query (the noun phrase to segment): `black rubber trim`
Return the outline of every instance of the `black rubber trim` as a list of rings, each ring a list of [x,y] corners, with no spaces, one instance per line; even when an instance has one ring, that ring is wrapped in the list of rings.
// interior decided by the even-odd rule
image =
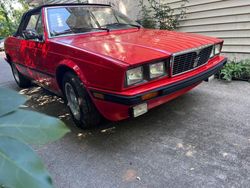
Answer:
[[[211,76],[215,74],[223,68],[223,67],[227,62],[227,58],[225,58],[225,59],[215,66],[210,69],[199,74],[182,81],[174,83],[173,84],[158,88],[154,90],[130,97],[105,93],[97,91],[92,90],[91,92],[100,93],[104,95],[104,100],[116,103],[127,105],[135,105],[144,102],[141,98],[145,94],[157,91],[159,92],[159,94],[156,98],[168,95],[174,93],[178,91],[186,88],[190,86],[198,83],[207,79]]]
[[[88,3],[64,3],[60,4],[45,4],[37,7],[30,10],[25,13],[27,15],[31,15],[35,13],[40,12],[43,8],[52,7],[58,7],[73,6],[97,6],[110,7],[112,6],[108,4]]]

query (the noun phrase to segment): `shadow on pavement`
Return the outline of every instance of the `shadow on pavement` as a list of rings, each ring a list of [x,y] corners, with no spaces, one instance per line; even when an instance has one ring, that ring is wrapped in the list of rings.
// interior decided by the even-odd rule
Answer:
[[[83,130],[75,126],[68,109],[62,98],[58,97],[54,95],[48,91],[40,87],[32,87],[32,88],[20,90],[19,93],[28,96],[29,99],[25,105],[30,109],[58,118],[64,121],[71,130],[73,134],[81,140],[89,138],[91,134],[92,139],[96,137],[96,139],[102,142],[107,139],[111,139],[114,134],[115,138],[120,137],[127,132],[127,137],[131,133],[131,129],[134,132],[145,132],[145,130],[150,132],[151,128],[153,132],[158,129],[162,129],[163,132],[168,131],[172,129],[176,129],[182,125],[169,126],[167,122],[172,121],[170,117],[165,115],[168,113],[171,115],[171,110],[176,107],[175,104],[184,101],[188,98],[184,96],[173,101],[150,111],[146,114],[138,118],[134,119],[130,119],[119,122],[112,122],[105,120],[98,126],[91,129]],[[181,115],[186,113],[180,111],[179,114]],[[120,142],[116,144],[122,144]],[[95,141],[94,143],[98,145]]]

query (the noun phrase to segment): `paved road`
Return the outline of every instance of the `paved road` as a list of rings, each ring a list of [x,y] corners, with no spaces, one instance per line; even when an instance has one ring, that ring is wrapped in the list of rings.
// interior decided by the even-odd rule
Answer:
[[[210,83],[204,83],[196,89],[185,95],[169,103],[152,110],[147,114],[141,117],[117,123],[107,123],[91,131],[82,131],[75,128],[62,101],[39,88],[33,88],[22,91],[32,97],[28,104],[32,109],[62,118],[73,131],[64,138],[54,143],[37,150],[54,178],[56,187],[63,188],[102,187],[181,187],[249,187],[250,181],[250,83],[240,82],[227,83],[216,80]],[[12,79],[9,67],[0,62],[0,84],[10,88],[17,89]]]
[[[8,85],[13,85],[14,81],[13,83],[14,80],[11,75],[11,70],[9,65],[3,61],[4,56],[5,57],[3,52],[0,52],[0,84],[1,86]]]

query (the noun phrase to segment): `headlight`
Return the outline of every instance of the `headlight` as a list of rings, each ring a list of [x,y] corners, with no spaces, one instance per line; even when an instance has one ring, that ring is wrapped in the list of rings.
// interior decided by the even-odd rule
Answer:
[[[220,44],[216,44],[214,47],[214,51],[215,55],[217,55],[221,53],[221,51],[222,45]]]
[[[165,69],[164,62],[158,62],[160,63],[151,64],[149,67],[150,75],[150,79],[153,79],[164,75],[165,73]]]
[[[129,86],[134,84],[139,83],[143,81],[143,69],[142,67],[139,67],[131,69],[126,72],[127,80],[127,85]]]
[[[216,55],[215,54],[214,48],[216,47],[213,46],[210,56],[210,58],[212,58]]]
[[[219,55],[221,53],[222,45],[223,44],[216,44],[215,46],[214,44],[212,51],[210,55],[210,58],[213,58],[215,55]]]

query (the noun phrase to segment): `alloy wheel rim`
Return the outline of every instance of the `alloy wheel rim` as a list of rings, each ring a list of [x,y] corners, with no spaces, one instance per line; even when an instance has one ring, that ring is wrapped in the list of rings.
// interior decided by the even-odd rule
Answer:
[[[68,105],[73,115],[76,120],[80,120],[81,116],[80,113],[80,109],[78,99],[74,90],[71,84],[70,83],[66,83],[65,86],[65,93],[68,103]]]

